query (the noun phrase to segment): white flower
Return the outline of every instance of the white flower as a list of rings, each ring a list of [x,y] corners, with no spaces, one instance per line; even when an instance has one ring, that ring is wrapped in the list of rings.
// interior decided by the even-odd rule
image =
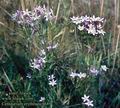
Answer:
[[[108,67],[105,66],[107,65],[101,65],[101,69],[105,71],[107,71]]]
[[[91,20],[93,21],[97,21],[102,22],[104,21],[104,18],[97,17],[96,18],[94,14],[92,18],[91,16]]]
[[[52,80],[56,77],[53,75],[54,74],[48,76],[49,81],[50,80]]]
[[[51,20],[53,17],[53,11],[51,9],[50,11],[46,11],[44,17],[46,21]]]
[[[49,85],[54,86],[58,83],[55,82],[57,81],[53,79],[54,80],[49,81]]]
[[[58,43],[54,45],[50,45],[47,47],[48,51],[52,49],[54,49],[58,47]]]
[[[85,78],[86,77],[86,73],[80,73],[82,72],[78,73],[72,72],[70,75],[70,77],[75,78],[75,77],[79,77],[81,80],[81,78]]]
[[[85,102],[89,101],[89,96],[86,96],[86,94],[84,94],[84,97],[82,97],[83,102]]]
[[[76,24],[76,25],[81,23],[81,19],[78,17],[73,16],[71,19],[74,24]]]
[[[86,73],[81,73],[81,72],[76,75],[81,79],[81,78],[85,78],[86,77]]]
[[[97,33],[95,28],[94,25],[90,24],[88,30],[87,28],[88,34],[91,34],[96,35]]]
[[[84,26],[82,26],[78,25],[78,29],[81,31],[84,30]]]
[[[43,41],[42,39],[41,42],[44,46],[45,42],[44,39]]]
[[[42,51],[41,49],[41,54],[44,55],[46,55],[46,53],[44,49]]]
[[[95,17],[95,16],[94,14],[92,18],[91,16],[91,20],[94,21],[98,21],[102,19],[99,17]]]
[[[29,10],[27,8],[24,12],[23,10],[23,16],[29,16],[31,13],[31,11],[27,11]]]
[[[97,30],[98,33],[104,35],[106,32],[105,31],[101,29],[102,30]]]
[[[57,43],[51,47],[54,49],[58,47],[58,43]]]
[[[90,101],[90,100],[84,103],[84,104],[88,106],[89,108],[89,106],[93,107],[94,105],[93,106],[93,101]]]
[[[40,97],[39,103],[40,102],[41,102],[45,101],[45,97]]]
[[[83,104],[84,104],[88,106],[89,108],[89,106],[93,107],[94,105],[93,106],[93,101],[90,100],[88,95],[87,97],[85,93],[83,98],[82,96]]]
[[[26,77],[30,79],[31,79],[31,74],[29,73],[28,72]]]
[[[74,72],[72,72],[70,75],[70,77],[74,78],[78,75]]]

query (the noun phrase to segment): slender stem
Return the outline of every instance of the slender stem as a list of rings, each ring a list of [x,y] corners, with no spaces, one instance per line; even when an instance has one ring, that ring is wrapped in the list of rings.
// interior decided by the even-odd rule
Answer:
[[[61,1],[62,0],[59,0],[57,8],[56,17],[55,24],[56,24],[58,17],[60,9]]]
[[[104,41],[103,36],[101,36],[102,43],[103,47],[104,54],[106,54],[105,42]]]
[[[118,49],[119,42],[120,38],[120,27],[117,29],[119,29],[118,32],[117,41],[116,45],[114,58],[112,71],[111,72],[111,76],[113,73],[114,69],[116,60]]]

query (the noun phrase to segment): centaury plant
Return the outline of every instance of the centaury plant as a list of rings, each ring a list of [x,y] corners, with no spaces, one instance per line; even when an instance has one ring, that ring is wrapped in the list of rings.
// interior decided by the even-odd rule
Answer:
[[[67,5],[63,4],[63,0],[59,0],[58,5],[56,12],[49,6],[50,1],[48,0],[47,4],[33,6],[31,9],[18,9],[15,13],[11,15],[11,20],[16,26],[16,32],[20,38],[17,42],[19,43],[21,49],[16,53],[14,49],[10,49],[3,45],[6,58],[4,61],[3,59],[0,66],[1,72],[0,83],[4,84],[4,86],[0,86],[0,91],[3,91],[5,93],[12,93],[17,92],[18,94],[21,92],[30,94],[21,101],[21,96],[19,102],[10,97],[10,107],[12,108],[16,107],[25,108],[33,107],[31,108],[92,108],[90,107],[97,108],[119,108],[120,104],[119,93],[119,79],[115,74],[112,73],[117,73],[119,70],[119,66],[117,62],[119,63],[117,52],[119,42],[117,42],[116,52],[110,53],[110,48],[108,48],[108,44],[110,44],[111,40],[111,36],[105,31],[104,27],[107,21],[107,19],[103,17],[92,15],[81,15],[70,15],[70,12],[72,10],[73,14],[74,14],[73,5],[73,0],[71,0],[71,5],[71,10],[69,11],[65,11],[67,12],[66,16],[59,17],[61,4],[65,10],[69,7]],[[0,103],[2,107],[8,107],[8,105],[4,99],[5,95],[1,95]],[[113,75],[115,75],[115,79],[110,77]],[[120,33],[118,37],[119,40]],[[117,71],[116,66],[118,69]],[[112,58],[115,57],[115,59]]]

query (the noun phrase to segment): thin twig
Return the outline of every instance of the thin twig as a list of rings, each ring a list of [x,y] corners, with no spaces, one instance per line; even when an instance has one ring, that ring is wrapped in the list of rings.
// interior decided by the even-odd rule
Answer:
[[[114,58],[112,71],[111,72],[111,76],[113,73],[114,69],[116,60],[118,49],[119,42],[120,38],[120,27],[118,27],[118,33],[116,46],[115,50],[115,54]]]

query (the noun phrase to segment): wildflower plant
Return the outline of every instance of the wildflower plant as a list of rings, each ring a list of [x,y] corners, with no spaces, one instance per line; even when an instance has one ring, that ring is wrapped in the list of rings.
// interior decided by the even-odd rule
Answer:
[[[107,55],[106,47],[104,48],[104,44],[103,37],[105,37],[106,32],[104,30],[104,24],[106,20],[102,17],[90,16],[84,15],[86,16],[74,16],[69,18],[69,15],[63,16],[58,16],[62,13],[60,10],[60,6],[63,1],[60,0],[57,11],[53,11],[49,6],[42,5],[38,5],[32,8],[33,9],[17,10],[12,16],[12,21],[16,22],[16,24],[20,40],[16,40],[21,46],[25,53],[21,53],[21,50],[18,51],[20,52],[19,56],[13,51],[9,53],[8,49],[4,51],[8,58],[8,62],[4,62],[3,65],[7,66],[8,70],[3,67],[1,69],[4,77],[2,79],[2,74],[0,73],[1,76],[0,83],[5,83],[5,88],[0,86],[0,90],[7,92],[16,91],[30,92],[32,99],[29,103],[38,103],[40,108],[82,108],[86,107],[88,108],[94,107],[92,108],[101,107],[99,108],[105,107],[101,103],[106,99],[107,91],[104,85],[113,82],[104,81],[107,79],[105,75],[112,71],[108,59],[113,55]],[[67,5],[62,4],[66,9]],[[100,46],[103,41],[103,48]],[[105,50],[106,52],[103,52],[101,49]],[[57,12],[55,17],[54,12]],[[26,102],[30,100],[24,100]],[[9,63],[13,65],[8,65]],[[23,107],[25,105],[20,105]],[[1,80],[4,79],[5,81]],[[13,81],[16,80],[16,82]]]
[[[74,70],[76,71],[70,72],[71,68],[73,71],[73,66],[70,65],[69,60],[73,58],[64,56],[60,56],[58,48],[60,47],[59,41],[55,42],[53,36],[51,41],[49,41],[49,33],[48,35],[49,26],[53,25],[54,26],[52,22],[55,18],[52,9],[48,9],[44,4],[42,8],[42,6],[37,6],[35,7],[31,10],[20,10],[15,13],[12,18],[15,21],[20,25],[19,27],[23,29],[28,36],[27,37],[29,40],[27,41],[31,43],[28,44],[29,49],[28,53],[29,53],[29,66],[32,71],[32,72],[26,75],[27,80],[31,82],[28,82],[29,85],[27,89],[32,90],[32,94],[34,99],[42,104],[43,102],[45,107],[47,106],[53,108],[50,106],[56,107],[58,103],[57,101],[61,102],[61,107],[64,106],[70,105],[69,103],[73,101],[73,97],[76,97],[76,93],[78,92],[78,102],[81,102],[80,106],[84,106],[85,105],[89,107],[93,107],[95,105],[94,104],[93,100],[89,100],[89,96],[84,95],[84,97],[82,97],[84,93],[89,93],[90,86],[88,85],[92,85],[91,78],[95,79],[99,72],[94,70],[96,69],[90,69],[91,74],[94,74],[94,77],[91,77],[89,73],[87,73],[87,68],[82,70],[78,67],[79,71]],[[72,22],[77,25],[77,29],[88,34],[96,36],[101,34],[104,35],[103,27],[104,19],[99,17],[94,17],[83,16],[79,17],[75,17],[71,18]],[[29,52],[32,52],[30,45],[32,45],[36,35],[37,37],[38,35],[38,52],[34,56]],[[90,64],[85,65],[89,67]],[[77,105],[77,102],[73,103]],[[81,100],[82,98],[83,102]]]

